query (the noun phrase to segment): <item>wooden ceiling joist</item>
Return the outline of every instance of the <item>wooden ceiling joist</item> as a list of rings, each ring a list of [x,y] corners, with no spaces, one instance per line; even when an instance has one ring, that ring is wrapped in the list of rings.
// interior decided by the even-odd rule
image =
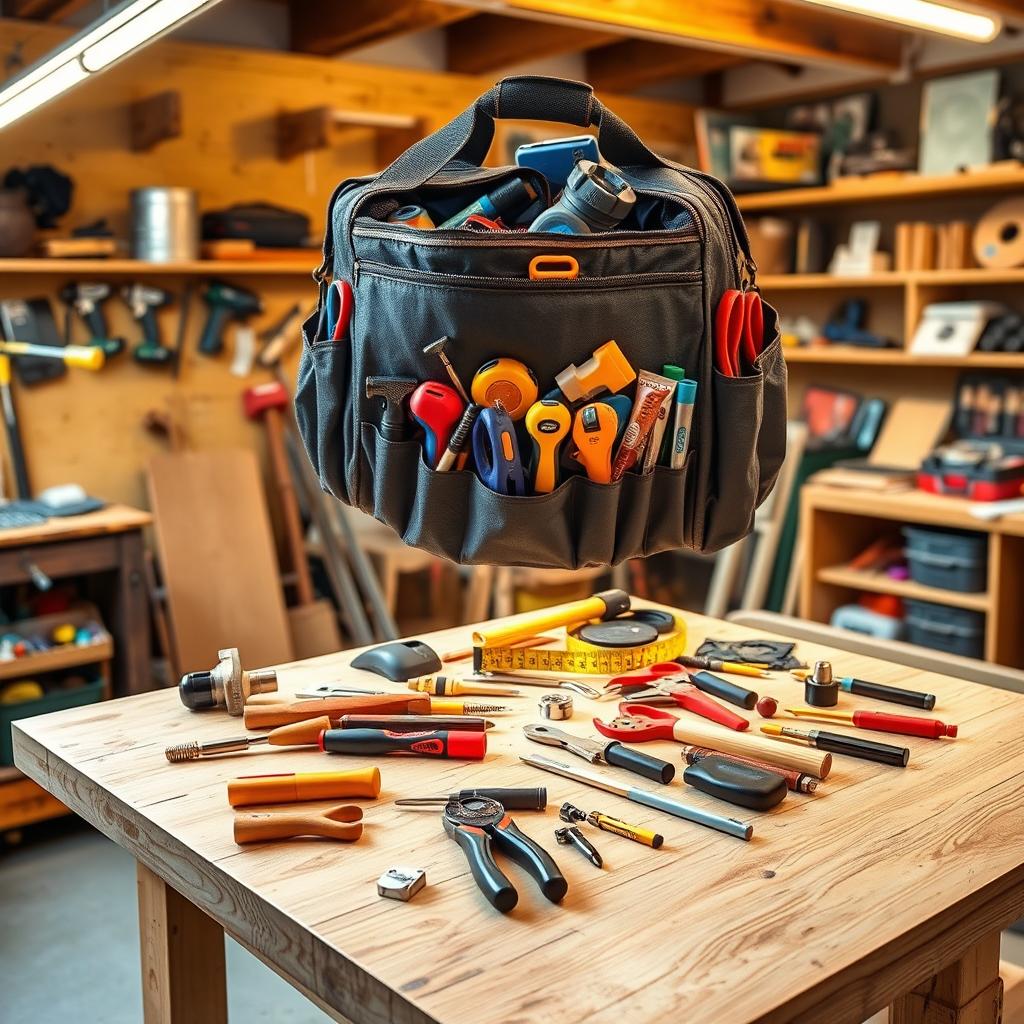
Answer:
[[[614,43],[591,50],[586,56],[586,78],[596,89],[603,92],[628,92],[669,79],[682,79],[702,76],[744,63],[745,58],[733,54],[653,42],[639,38]]]
[[[417,0],[295,0],[290,4],[291,48],[296,51],[330,56],[383,41],[395,36],[447,26],[473,15],[474,11],[461,9],[457,6]]]
[[[5,9],[5,16],[14,18],[31,19],[58,22],[88,5],[93,0],[10,0]]]
[[[619,36],[570,25],[512,18],[488,14],[481,14],[453,25],[447,29],[448,70],[468,74],[485,74],[522,63],[591,49],[616,40]]]
[[[733,53],[755,60],[774,60],[805,64],[850,66],[886,74],[899,70],[905,34],[862,19],[831,12],[827,13],[776,0],[706,0],[702,3],[683,0],[602,0],[502,0],[502,13],[510,16],[573,25],[580,33],[586,29],[674,44]],[[446,4],[493,11],[493,0],[441,0]]]

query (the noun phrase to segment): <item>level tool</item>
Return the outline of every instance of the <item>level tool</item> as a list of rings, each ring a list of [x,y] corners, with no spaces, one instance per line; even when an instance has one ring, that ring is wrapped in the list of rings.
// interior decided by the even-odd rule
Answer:
[[[478,646],[473,649],[473,672],[499,672],[530,671],[614,676],[622,674],[674,659],[685,652],[686,644],[686,630],[682,629],[653,642],[633,647],[602,648],[582,641],[571,635],[567,635],[567,649],[519,648],[495,646],[487,647]]]

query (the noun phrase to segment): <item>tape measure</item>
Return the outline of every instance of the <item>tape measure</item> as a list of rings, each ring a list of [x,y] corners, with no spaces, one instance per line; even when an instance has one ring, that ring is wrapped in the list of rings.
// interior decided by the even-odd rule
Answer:
[[[685,625],[680,619],[677,630],[653,642],[633,647],[606,647],[588,643],[568,633],[566,649],[499,647],[473,647],[473,672],[512,672],[516,671],[547,672],[562,674],[619,675],[661,662],[671,661],[685,653],[687,637]]]

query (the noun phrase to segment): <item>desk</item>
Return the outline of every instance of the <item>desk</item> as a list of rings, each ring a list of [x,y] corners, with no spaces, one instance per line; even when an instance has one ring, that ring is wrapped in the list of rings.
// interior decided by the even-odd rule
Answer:
[[[905,770],[840,757],[816,797],[791,794],[772,813],[748,815],[675,782],[665,792],[755,822],[753,842],[740,841],[520,764],[516,755],[524,750],[559,755],[522,738],[519,726],[536,719],[536,689],[489,734],[490,752],[484,763],[381,758],[382,799],[365,803],[366,829],[359,843],[336,845],[312,839],[240,848],[233,843],[224,783],[242,773],[322,770],[325,756],[314,750],[279,750],[170,766],[162,754],[167,743],[237,736],[240,722],[218,712],[191,714],[166,690],[20,722],[14,731],[18,766],[138,859],[145,1020],[218,1024],[226,1020],[222,928],[329,1012],[360,1024],[619,1024],[623,1021],[820,1021],[857,1024],[892,1002],[897,1024],[996,1024],[999,1004],[998,932],[1024,913],[1024,697],[801,643],[803,658],[831,658],[841,672],[937,693],[940,717],[961,727],[957,740],[905,739],[913,758]],[[517,812],[518,825],[552,851],[571,885],[562,906],[550,905],[518,867],[507,868],[521,894],[517,909],[502,917],[486,903],[472,881],[464,855],[443,833],[439,812],[395,809],[396,797],[442,793],[473,785],[549,787],[546,813]],[[666,838],[659,852],[592,829],[588,831],[606,859],[602,872],[553,841],[558,806],[565,800],[658,829]],[[348,667],[352,651],[286,666],[279,675],[282,693],[342,679],[374,688],[402,688]],[[374,881],[388,867],[404,863],[426,868],[429,886],[409,905],[377,898]],[[738,627],[688,614],[691,649],[705,636],[739,637]],[[590,734],[590,716],[613,717],[615,705],[575,698],[579,710],[566,731]],[[469,627],[423,636],[438,651],[468,645]],[[797,701],[801,685],[780,673],[764,691]],[[678,762],[678,745],[658,741],[643,749]],[[363,758],[335,758],[330,766],[362,766]]]
[[[149,603],[145,575],[142,529],[153,521],[150,513],[124,505],[114,504],[86,515],[52,518],[39,525],[0,530],[0,586],[24,583],[31,579],[26,567],[32,563],[53,579],[96,574],[113,574],[114,578],[105,602],[108,628],[115,639],[114,666],[115,693],[124,694],[139,693],[151,688]]]
[[[801,571],[800,617],[826,623],[839,605],[855,602],[861,593],[892,594],[985,613],[985,660],[1006,666],[1024,668],[1024,591],[1019,582],[1024,573],[1024,514],[1008,515],[996,520],[977,519],[967,512],[970,502],[960,497],[930,494],[919,490],[883,492],[818,485],[813,480],[800,491]],[[909,580],[894,580],[881,572],[849,569],[847,563],[882,535],[892,535],[899,543],[902,524],[966,530],[986,535],[988,568],[985,591],[969,594],[922,585]]]

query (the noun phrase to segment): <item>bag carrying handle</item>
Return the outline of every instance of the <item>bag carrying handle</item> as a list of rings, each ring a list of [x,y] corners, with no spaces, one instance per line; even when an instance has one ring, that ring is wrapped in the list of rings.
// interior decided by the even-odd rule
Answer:
[[[462,161],[480,167],[493,141],[495,119],[540,120],[599,128],[602,151],[610,162],[623,165],[665,166],[662,162],[620,118],[601,104],[588,84],[577,81],[540,76],[512,76],[502,80],[447,125],[410,147],[378,175],[374,189],[415,189],[437,174],[451,161]]]

